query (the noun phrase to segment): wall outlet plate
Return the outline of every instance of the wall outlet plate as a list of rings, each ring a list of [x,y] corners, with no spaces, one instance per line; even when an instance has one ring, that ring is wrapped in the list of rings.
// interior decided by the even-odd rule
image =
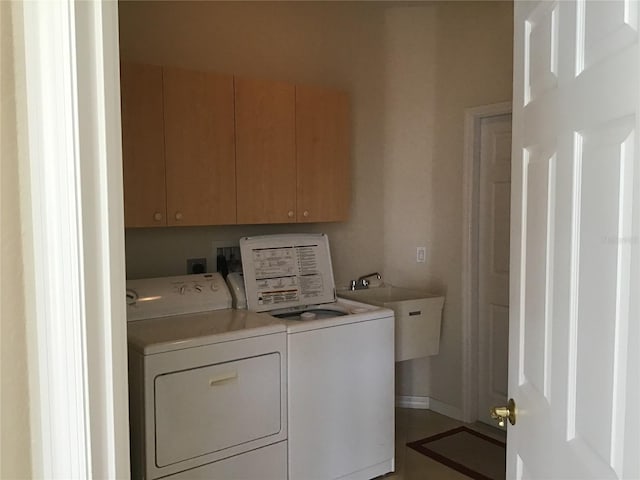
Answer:
[[[422,246],[421,247],[417,247],[416,254],[416,262],[419,263],[425,263],[426,261],[426,247]]]
[[[216,263],[214,271],[222,273],[225,277],[228,272],[242,271],[241,252],[240,254],[239,240],[216,240],[212,242],[213,260]],[[225,260],[221,260],[223,256]]]
[[[187,274],[199,274],[207,272],[207,258],[191,258],[187,260]]]

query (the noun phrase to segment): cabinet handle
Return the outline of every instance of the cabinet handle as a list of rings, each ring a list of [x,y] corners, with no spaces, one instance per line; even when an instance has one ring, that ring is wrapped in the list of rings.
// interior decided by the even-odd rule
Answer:
[[[211,387],[215,386],[217,384],[230,380],[237,379],[238,375],[236,371],[231,371],[233,372],[224,373],[211,378],[210,377],[209,384]]]
[[[162,214],[159,212],[155,212],[153,217],[155,221],[161,221],[162,219]]]
[[[309,216],[309,212],[305,210],[303,213],[304,218],[305,217],[308,217]]]
[[[179,221],[180,220],[182,220],[183,216],[181,212],[177,212],[175,215],[175,219]]]
[[[294,217],[294,213],[291,209],[287,214],[289,218],[293,218]]]

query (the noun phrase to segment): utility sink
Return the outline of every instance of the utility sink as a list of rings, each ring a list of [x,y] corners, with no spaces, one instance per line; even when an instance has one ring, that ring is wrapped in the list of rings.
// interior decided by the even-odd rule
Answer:
[[[392,309],[395,314],[395,362],[439,354],[440,332],[444,297],[431,294],[421,290],[390,286],[383,286],[359,290],[347,290],[337,292],[340,297]]]
[[[387,303],[427,298],[444,298],[427,293],[424,291],[393,286],[383,286],[366,289],[338,291],[338,296],[349,299],[379,306],[387,306]]]

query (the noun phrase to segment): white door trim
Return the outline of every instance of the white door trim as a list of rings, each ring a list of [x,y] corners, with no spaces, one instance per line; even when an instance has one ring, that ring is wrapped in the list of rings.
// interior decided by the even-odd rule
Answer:
[[[26,297],[28,321],[31,426],[33,450],[32,469],[34,478],[125,478],[129,477],[126,339],[124,233],[121,160],[118,27],[117,2],[75,2],[71,0],[47,1],[24,2],[14,13],[14,21],[24,38],[24,70],[26,85],[25,111],[27,158],[23,170],[22,200],[25,207],[25,285],[32,287]]]
[[[478,258],[477,254],[478,234],[479,160],[480,123],[483,119],[508,114],[512,111],[511,101],[465,109],[465,126],[463,172],[463,223],[462,227],[463,237],[462,266],[462,332],[463,348],[462,417],[465,422],[477,421],[478,385],[478,337]]]

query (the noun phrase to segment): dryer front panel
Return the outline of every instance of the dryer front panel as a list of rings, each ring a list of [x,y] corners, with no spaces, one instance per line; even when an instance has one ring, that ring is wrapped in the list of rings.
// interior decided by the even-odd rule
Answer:
[[[277,434],[281,429],[280,394],[280,353],[264,355],[156,376],[155,385],[156,465],[162,467]]]
[[[145,463],[145,479],[156,479],[229,458],[285,440],[287,436],[286,364],[287,360],[286,335],[285,331],[277,333],[158,353],[143,356],[142,370],[132,378],[144,379],[144,390],[142,402],[144,406],[144,455],[138,454],[133,461]]]

